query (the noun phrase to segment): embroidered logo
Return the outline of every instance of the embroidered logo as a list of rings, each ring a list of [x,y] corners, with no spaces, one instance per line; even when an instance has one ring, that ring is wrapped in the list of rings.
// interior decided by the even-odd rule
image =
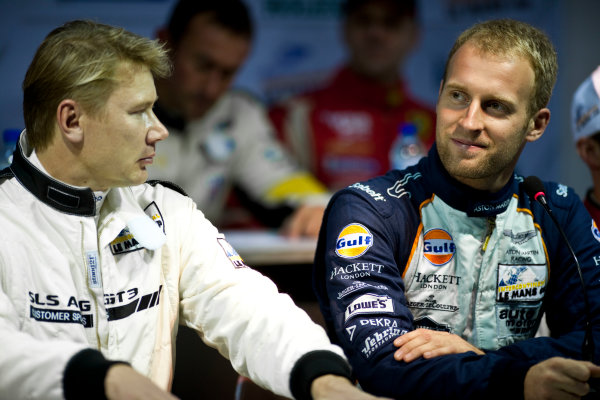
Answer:
[[[338,237],[336,243],[336,252],[338,256],[345,258],[355,258],[364,254],[373,244],[373,237],[369,230],[363,225],[356,223],[352,223],[343,228]]]
[[[445,230],[436,228],[428,231],[423,235],[424,244],[423,255],[430,263],[436,266],[442,266],[451,261],[455,253],[456,248],[451,235]]]

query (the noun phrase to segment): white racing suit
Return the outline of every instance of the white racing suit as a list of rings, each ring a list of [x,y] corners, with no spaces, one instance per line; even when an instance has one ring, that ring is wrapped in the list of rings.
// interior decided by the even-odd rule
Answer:
[[[221,235],[196,208],[192,200],[160,184],[110,189],[101,201],[91,190],[72,187],[52,179],[31,163],[24,134],[11,166],[0,174],[0,345],[0,399],[103,398],[103,381],[110,360],[124,361],[166,390],[170,388],[173,376],[173,357],[178,323],[196,329],[204,341],[231,360],[234,368],[260,385],[284,396],[300,393],[294,387],[309,387],[311,382],[302,382],[308,371],[321,368],[325,359],[331,371],[346,365],[339,348],[330,344],[323,329],[316,324],[269,280],[247,266]]]

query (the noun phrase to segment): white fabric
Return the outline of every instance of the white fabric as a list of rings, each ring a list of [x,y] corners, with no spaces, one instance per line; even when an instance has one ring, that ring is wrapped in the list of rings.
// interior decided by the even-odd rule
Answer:
[[[309,350],[327,349],[342,355],[341,349],[330,344],[323,329],[317,325],[269,280],[250,268],[236,268],[233,262],[240,263],[235,254],[225,254],[228,247],[219,233],[196,207],[192,200],[160,185],[155,187],[144,185],[110,190],[100,211],[98,225],[93,218],[62,213],[37,200],[15,178],[0,181],[0,335],[0,399],[62,399],[62,374],[69,359],[83,348],[99,349],[108,359],[128,361],[138,371],[148,376],[161,387],[169,389],[173,376],[173,357],[177,324],[181,323],[198,330],[205,342],[230,359],[235,369],[258,383],[284,396],[289,396],[289,375],[294,363]],[[156,245],[155,238],[145,240],[131,220],[153,218],[166,243],[155,250],[144,249],[139,243]],[[60,312],[79,313],[93,326],[85,328],[83,323],[38,321],[32,316],[66,316]],[[123,318],[108,321],[109,309],[135,303],[135,311]]]

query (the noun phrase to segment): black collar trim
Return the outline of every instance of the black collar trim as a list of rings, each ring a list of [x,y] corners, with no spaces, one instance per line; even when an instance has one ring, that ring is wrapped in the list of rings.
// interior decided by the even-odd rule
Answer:
[[[40,171],[25,158],[20,141],[19,142],[13,156],[13,162],[10,167],[15,176],[22,185],[38,199],[49,206],[61,212],[81,216],[95,216],[95,202],[93,191],[89,188],[81,189],[70,186],[60,182],[48,176]]]

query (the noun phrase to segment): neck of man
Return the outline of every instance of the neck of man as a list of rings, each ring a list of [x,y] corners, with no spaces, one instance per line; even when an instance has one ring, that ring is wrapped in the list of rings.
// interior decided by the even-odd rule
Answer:
[[[36,154],[40,162],[46,171],[48,175],[66,184],[78,187],[88,187],[94,191],[105,191],[109,189],[96,184],[87,174],[86,169],[78,160],[72,151],[68,151],[64,146],[60,146],[54,142],[40,152],[36,150]]]
[[[491,193],[495,193],[501,190],[509,181],[514,171],[510,169],[510,172],[503,172],[499,174],[492,178],[489,177],[473,179],[474,178],[453,177],[458,181],[472,188],[477,190],[486,191]]]

